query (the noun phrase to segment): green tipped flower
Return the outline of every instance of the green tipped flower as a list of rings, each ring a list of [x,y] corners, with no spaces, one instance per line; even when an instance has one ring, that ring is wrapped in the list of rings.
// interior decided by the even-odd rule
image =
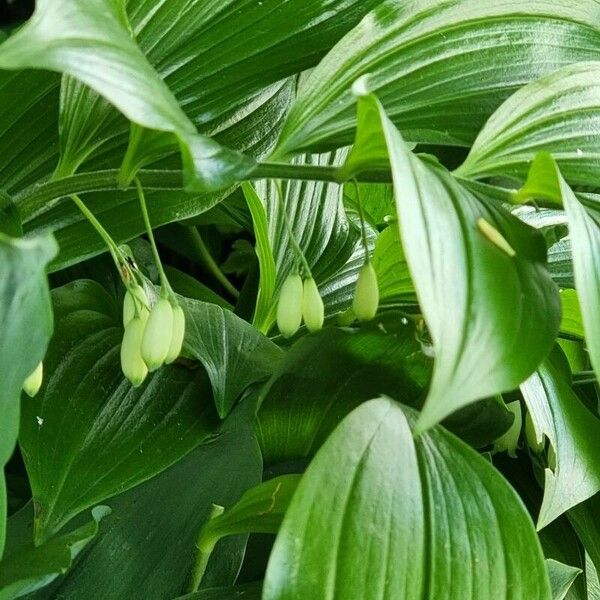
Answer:
[[[41,387],[43,380],[43,364],[44,363],[40,362],[32,373],[28,376],[23,384],[22,388],[28,396],[33,397],[36,395]]]
[[[150,372],[157,370],[165,361],[170,348],[173,330],[173,310],[170,301],[166,298],[160,298],[150,312],[143,335],[141,354]]]
[[[302,280],[298,274],[292,274],[287,277],[283,284],[280,295],[277,310],[277,322],[279,330],[284,337],[290,337],[294,335],[300,327],[302,320],[303,290],[303,285]]]
[[[129,322],[136,316],[136,307],[137,309],[137,315],[145,322],[149,316],[148,301],[144,290],[141,286],[137,285],[136,286],[126,291],[123,304],[123,326],[126,327]]]
[[[173,320],[172,333],[169,350],[166,357],[165,362],[167,364],[174,362],[180,355],[183,343],[185,332],[185,316],[181,307],[178,305],[173,308]]]
[[[121,367],[124,374],[134,387],[140,386],[145,379],[148,373],[148,369],[142,358],[141,349],[145,326],[145,322],[139,317],[135,317],[130,320],[125,329],[121,347]]]
[[[369,261],[362,267],[356,284],[355,293],[352,306],[354,313],[359,321],[368,321],[373,319],[376,315],[379,304],[379,291],[377,277],[375,270]]]
[[[314,279],[311,277],[304,281],[303,289],[302,313],[306,326],[310,332],[314,332],[318,331],[322,328],[324,320],[324,307],[323,302]]]

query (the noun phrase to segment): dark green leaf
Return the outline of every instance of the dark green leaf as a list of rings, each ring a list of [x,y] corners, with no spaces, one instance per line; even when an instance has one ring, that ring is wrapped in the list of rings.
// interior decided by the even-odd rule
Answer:
[[[231,588],[216,588],[206,589],[202,591],[177,598],[176,600],[261,600],[262,592],[262,582],[257,582],[238,586]]]
[[[22,511],[24,515],[19,515],[12,519],[9,525],[9,544],[4,558],[0,564],[0,600],[13,600],[42,588],[70,569],[75,559],[81,552],[97,535],[100,521],[111,512],[107,506],[99,506],[92,510],[92,521],[67,533],[52,538],[40,546],[33,546],[30,528],[22,528],[20,522],[24,516],[28,519],[30,511],[26,509]],[[16,536],[24,532],[25,536]]]
[[[104,520],[98,540],[62,581],[50,591],[44,589],[34,600],[89,600],[94,597],[106,600],[138,599],[163,600],[183,594],[193,565],[196,540],[200,529],[209,517],[213,502],[228,507],[235,503],[245,490],[259,483],[262,469],[259,449],[248,427],[241,424],[237,427],[229,426],[214,442],[200,447],[156,477],[110,501],[113,514]],[[246,538],[234,537],[218,543],[208,567],[203,584],[208,588],[233,585],[242,561]]]
[[[337,597],[347,600],[393,599],[404,598],[482,600],[502,597],[547,600],[551,597],[547,573],[540,546],[530,519],[516,494],[491,465],[439,426],[414,440],[408,424],[414,422],[413,412],[381,398],[362,405],[345,418],[318,453],[303,477],[282,524],[268,565],[263,594],[264,600],[307,598],[316,600]]]
[[[184,354],[200,361],[208,373],[213,389],[214,399],[219,415],[223,418],[227,415],[243,391],[252,384],[268,378],[276,367],[282,356],[282,352],[277,346],[248,323],[228,310],[216,305],[189,299],[180,299],[186,316],[186,332],[183,350]]]
[[[551,0],[533,0],[525,4],[504,0],[425,0],[417,2],[387,0],[370,13],[364,20],[336,45],[302,86],[298,100],[286,123],[278,151],[280,155],[304,149],[345,145],[351,143],[356,122],[351,87],[360,76],[370,73],[370,86],[381,99],[391,119],[409,141],[451,145],[469,145],[493,110],[520,86],[564,65],[595,58],[600,40],[597,3],[593,0],[558,2]]]
[[[134,390],[121,373],[119,350],[123,332],[119,313],[114,314],[114,301],[107,300],[103,307],[98,305],[107,294],[94,282],[76,282],[54,293],[56,310],[60,317],[46,358],[47,378],[40,394],[23,405],[20,441],[34,496],[36,509],[36,540],[46,539],[78,513],[155,475],[197,446],[215,431],[218,421],[214,412],[208,377],[202,369],[191,370],[177,365],[168,366],[151,375],[141,388]]]

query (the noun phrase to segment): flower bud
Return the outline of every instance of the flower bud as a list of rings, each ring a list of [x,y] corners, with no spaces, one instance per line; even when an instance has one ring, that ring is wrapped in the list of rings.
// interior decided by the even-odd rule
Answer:
[[[369,321],[375,317],[379,304],[379,293],[377,277],[374,267],[369,261],[362,267],[356,284],[355,293],[352,306],[354,313],[359,321]]]
[[[137,308],[137,315],[145,322],[149,316],[148,301],[144,290],[141,286],[137,285],[136,286],[126,291],[123,304],[123,326],[126,327],[129,322],[136,316],[136,306]]]
[[[40,362],[35,369],[25,380],[23,384],[22,388],[28,396],[33,397],[36,395],[41,387],[43,380],[43,362]]]
[[[164,298],[160,298],[150,312],[143,335],[141,351],[142,357],[150,372],[155,371],[164,363],[170,348],[173,329],[173,310],[168,299]]]
[[[144,335],[145,323],[140,317],[133,317],[126,326],[121,346],[121,367],[124,374],[135,388],[142,384],[148,374],[148,370],[142,358],[141,351],[142,340]]]
[[[283,284],[281,289],[277,311],[277,322],[279,330],[284,337],[290,337],[294,335],[300,327],[302,320],[303,288],[302,280],[298,274],[292,274],[287,277]]]
[[[310,332],[314,332],[318,331],[322,328],[324,320],[324,305],[315,281],[312,276],[304,281],[303,288],[303,293],[302,312],[305,324]]]
[[[511,458],[515,458],[522,426],[522,413],[520,401],[514,401],[509,403],[505,406],[514,416],[513,422],[508,430],[499,438],[494,441],[494,452],[507,452]]]
[[[185,332],[185,316],[182,308],[178,305],[173,308],[173,323],[171,340],[169,350],[165,362],[167,364],[174,362],[180,355],[183,343]]]

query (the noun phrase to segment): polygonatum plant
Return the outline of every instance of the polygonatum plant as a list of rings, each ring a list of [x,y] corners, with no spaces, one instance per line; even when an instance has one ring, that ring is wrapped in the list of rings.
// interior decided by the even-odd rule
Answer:
[[[0,600],[500,600],[598,600],[600,590],[600,2],[593,0],[40,0],[0,3]]]

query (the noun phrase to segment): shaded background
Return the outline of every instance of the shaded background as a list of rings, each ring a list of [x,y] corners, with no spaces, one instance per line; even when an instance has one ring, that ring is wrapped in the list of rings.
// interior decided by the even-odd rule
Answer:
[[[4,26],[16,24],[28,18],[32,13],[34,5],[34,0],[0,0],[0,26]]]

